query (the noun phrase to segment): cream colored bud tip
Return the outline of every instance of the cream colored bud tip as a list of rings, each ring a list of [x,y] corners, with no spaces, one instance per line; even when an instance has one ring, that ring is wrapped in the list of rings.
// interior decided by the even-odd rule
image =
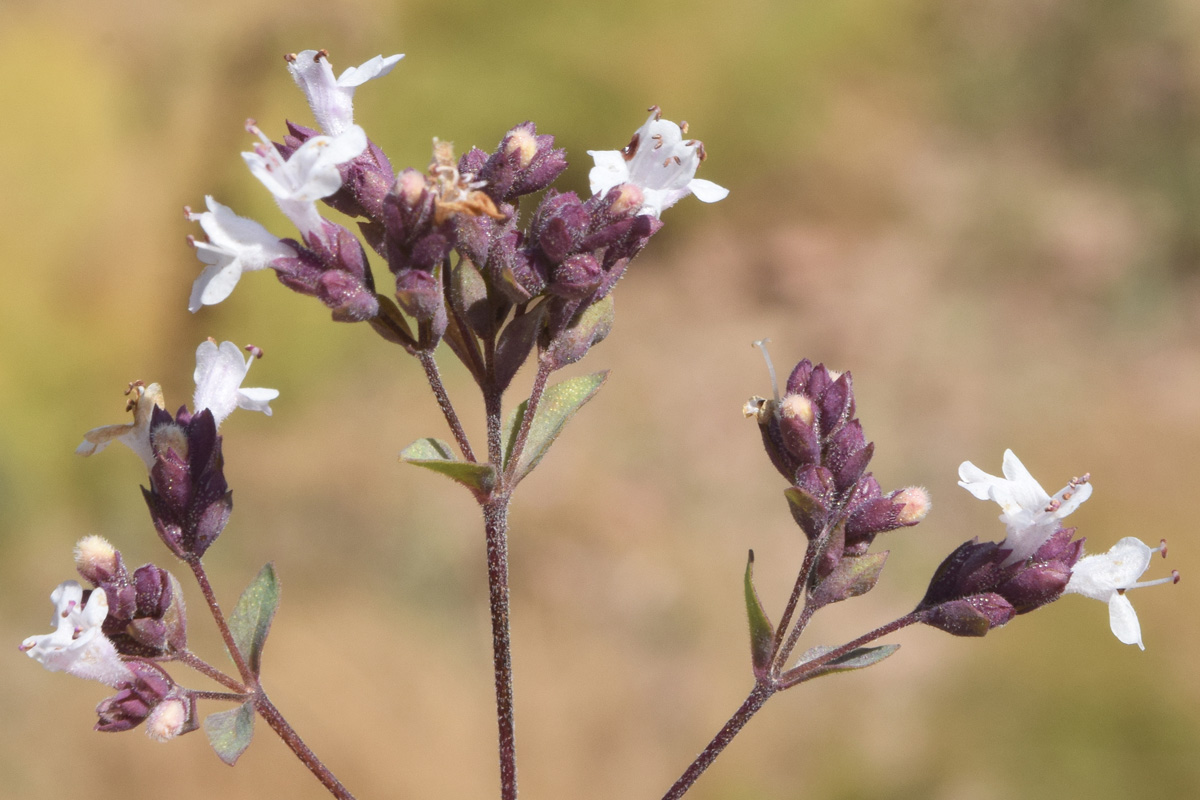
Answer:
[[[117,551],[106,539],[98,535],[90,535],[80,540],[75,546],[74,555],[76,567],[83,574],[87,575],[99,570],[109,573],[115,572],[117,561]]]
[[[424,177],[418,173],[405,171],[397,180],[397,186],[399,193],[409,205],[415,205],[419,200],[423,191],[425,191],[427,185]]]
[[[525,127],[518,127],[511,132],[506,148],[508,153],[519,153],[519,168],[525,168],[529,166],[537,152],[537,144],[536,139]]]
[[[780,404],[780,411],[782,416],[789,419],[799,419],[808,426],[814,422],[814,411],[812,401],[806,396],[799,394],[792,394],[784,397]]]
[[[927,490],[922,487],[909,487],[898,492],[894,497],[893,502],[902,506],[898,516],[898,521],[903,525],[913,525],[924,519],[931,509],[931,498]]]
[[[618,188],[619,193],[610,207],[611,214],[618,216],[638,211],[645,204],[645,198],[641,188],[631,183],[623,183]]]
[[[164,701],[154,708],[147,720],[146,733],[153,741],[166,742],[176,737],[181,733],[188,719],[188,710],[186,704],[178,698],[171,698]]]

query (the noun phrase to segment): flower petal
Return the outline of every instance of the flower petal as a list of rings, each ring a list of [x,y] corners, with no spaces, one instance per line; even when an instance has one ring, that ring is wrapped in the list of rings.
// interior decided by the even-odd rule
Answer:
[[[1141,650],[1145,650],[1140,631],[1140,625],[1135,611],[1130,601],[1124,594],[1114,593],[1109,601],[1110,625],[1112,631],[1123,644],[1136,644]]]
[[[706,203],[718,202],[728,196],[729,190],[711,181],[695,178],[688,183],[688,188],[695,197],[699,200]]]

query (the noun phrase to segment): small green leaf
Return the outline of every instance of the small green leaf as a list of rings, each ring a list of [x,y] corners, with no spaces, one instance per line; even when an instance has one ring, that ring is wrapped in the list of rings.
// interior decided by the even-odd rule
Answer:
[[[246,702],[237,708],[211,714],[203,720],[203,727],[210,743],[218,756],[224,763],[233,766],[252,741],[255,712],[251,702]]]
[[[756,678],[765,678],[769,673],[774,650],[774,629],[762,606],[753,583],[753,573],[754,553],[750,550],[744,578],[745,599],[749,621],[750,640],[753,670]]]
[[[603,371],[589,375],[571,378],[545,390],[539,403],[514,475],[513,484],[517,483],[538,464],[567,422],[582,406],[594,396],[606,379],[608,372]],[[516,437],[528,405],[527,401],[520,404],[509,417],[505,425],[505,468],[509,466]]]
[[[495,486],[496,476],[495,469],[489,464],[469,462],[457,459],[448,443],[435,438],[426,438],[415,441],[401,452],[400,457],[405,462],[417,465],[444,475],[460,483],[478,494],[487,494]]]
[[[806,664],[834,649],[826,646],[815,647],[804,653],[798,665],[781,676],[781,682],[786,688],[817,677],[866,668],[882,661],[897,651],[901,646],[899,644],[857,648],[811,671],[805,669]]]
[[[279,600],[279,588],[272,562],[268,563],[262,569],[241,596],[229,620],[229,627],[235,643],[251,671],[256,676],[260,674],[262,652]]]

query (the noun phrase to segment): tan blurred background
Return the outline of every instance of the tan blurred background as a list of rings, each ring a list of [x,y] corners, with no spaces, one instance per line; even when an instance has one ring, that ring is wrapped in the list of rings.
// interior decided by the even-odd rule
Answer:
[[[769,336],[781,371],[804,355],[851,371],[884,488],[922,483],[934,494],[934,511],[920,528],[889,535],[891,565],[874,593],[819,617],[806,644],[836,644],[912,608],[941,557],[967,537],[1000,538],[996,507],[974,501],[954,483],[964,458],[994,472],[1010,446],[1051,491],[1091,470],[1096,495],[1071,519],[1100,551],[1127,534],[1173,542],[1147,578],[1182,570],[1182,584],[1133,594],[1148,650],[1118,644],[1101,603],[1072,596],[979,641],[905,630],[899,655],[868,672],[826,679],[774,699],[689,795],[698,798],[1103,798],[1195,796],[1200,791],[1196,513],[1200,416],[1200,6],[1186,0],[821,0],[814,2],[579,3],[27,2],[0,2],[0,257],[8,288],[0,297],[0,635],[11,647],[0,665],[0,796],[13,797],[320,798],[324,793],[264,725],[236,769],[221,765],[199,733],[168,744],[90,731],[104,687],[45,672],[14,649],[23,637],[48,630],[48,591],[72,573],[70,546],[86,533],[108,536],[132,563],[169,563],[138,496],[143,467],[123,449],[85,461],[71,454],[85,429],[122,420],[122,390],[130,379],[160,380],[174,405],[190,399],[194,347],[207,335],[265,348],[247,383],[281,389],[272,419],[240,411],[222,428],[237,513],[207,561],[228,606],[265,560],[276,561],[285,594],[266,656],[265,683],[279,707],[360,798],[494,798],[497,780],[482,538],[473,502],[448,480],[395,463],[408,441],[445,430],[415,363],[362,327],[332,324],[320,303],[285,291],[269,274],[248,275],[228,302],[189,316],[185,299],[198,269],[180,210],[210,194],[286,236],[291,230],[241,162],[247,116],[278,137],[285,117],[311,121],[280,56],[309,47],[328,47],[338,71],[380,53],[408,53],[390,77],[359,90],[356,118],[399,166],[426,164],[431,136],[491,148],[511,125],[531,118],[570,152],[567,188],[586,191],[587,150],[621,147],[654,102],[704,140],[711,155],[701,174],[732,189],[719,206],[684,201],[617,291],[618,327],[576,370],[612,369],[611,379],[518,494],[512,519],[513,626],[522,797],[658,798],[751,688],[740,580],[747,547],[757,550],[760,593],[777,619],[803,548],[743,401],[770,388],[752,339]],[[463,373],[445,362],[451,391],[479,436],[481,415]],[[192,592],[194,647],[217,660],[221,650]]]

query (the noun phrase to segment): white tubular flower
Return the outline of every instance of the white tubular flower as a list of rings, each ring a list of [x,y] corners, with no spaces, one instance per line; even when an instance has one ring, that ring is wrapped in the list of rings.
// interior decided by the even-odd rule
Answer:
[[[367,139],[362,127],[351,125],[336,136],[315,136],[307,140],[285,161],[267,137],[252,123],[246,129],[259,137],[262,143],[252,152],[242,152],[243,157],[251,171],[273,194],[280,208],[305,236],[321,236],[321,218],[315,207],[316,201],[336,193],[343,183],[337,167],[361,154],[367,148]]]
[[[1165,557],[1165,541],[1157,548],[1152,549],[1135,537],[1126,537],[1118,541],[1106,554],[1087,556],[1079,560],[1074,567],[1065,592],[1078,594],[1108,603],[1111,630],[1121,643],[1134,644],[1144,651],[1138,617],[1125,592],[1131,589],[1178,582],[1179,576],[1176,570],[1170,577],[1144,582],[1137,581],[1148,567],[1153,553],[1162,551]]]
[[[188,219],[200,224],[208,238],[207,242],[198,242],[189,237],[200,261],[208,265],[194,283],[189,302],[189,312],[197,312],[201,306],[219,303],[228,297],[244,272],[260,270],[269,267],[274,260],[296,255],[295,251],[253,220],[238,216],[228,207],[217,202],[210,196],[205,197],[208,212],[194,213],[186,209]]]
[[[620,184],[629,183],[638,186],[643,192],[644,200],[641,212],[659,217],[664,210],[690,194],[707,203],[719,201],[728,195],[728,190],[712,182],[694,177],[699,164],[705,157],[703,146],[698,140],[682,140],[686,129],[673,122],[661,119],[661,110],[655,106],[646,122],[634,135],[629,145],[622,151],[588,151],[596,163],[588,175],[592,194],[601,194]]]
[[[1006,450],[1003,459],[1004,479],[985,473],[970,462],[963,462],[959,469],[960,485],[977,498],[997,502],[1004,512],[999,516],[1007,528],[1007,535],[1002,546],[1011,550],[1004,564],[1009,564],[1028,559],[1059,527],[1060,521],[1074,511],[1091,495],[1092,489],[1088,475],[1074,479],[1052,498],[1031,475],[1011,450]]]
[[[307,50],[286,57],[290,74],[305,94],[315,119],[323,132],[330,136],[337,136],[353,124],[353,95],[356,88],[370,80],[387,75],[404,56],[400,54],[385,57],[379,55],[357,67],[349,67],[336,80],[326,51]]]
[[[131,396],[126,408],[134,414],[134,420],[128,424],[103,426],[90,430],[84,434],[84,440],[75,451],[79,456],[89,456],[102,450],[111,442],[115,440],[123,443],[136,453],[143,461],[149,469],[153,467],[154,455],[149,436],[149,427],[154,406],[165,408],[165,403],[160,386],[156,383],[146,386],[138,382],[130,385],[126,394]]]
[[[133,679],[132,673],[121,660],[112,643],[101,631],[101,626],[108,614],[108,603],[104,589],[94,589],[85,605],[81,605],[83,594],[82,586],[74,580],[61,583],[50,596],[55,608],[53,633],[26,638],[19,648],[52,672],[65,671],[80,678],[99,681],[113,687]]]
[[[196,365],[194,376],[196,387],[193,399],[194,414],[206,409],[211,411],[217,426],[237,408],[258,411],[270,416],[272,412],[268,403],[279,395],[278,390],[262,388],[242,388],[241,384],[247,373],[253,357],[243,360],[240,349],[232,342],[223,342],[218,346],[214,340],[210,339],[201,344],[196,351]]]

